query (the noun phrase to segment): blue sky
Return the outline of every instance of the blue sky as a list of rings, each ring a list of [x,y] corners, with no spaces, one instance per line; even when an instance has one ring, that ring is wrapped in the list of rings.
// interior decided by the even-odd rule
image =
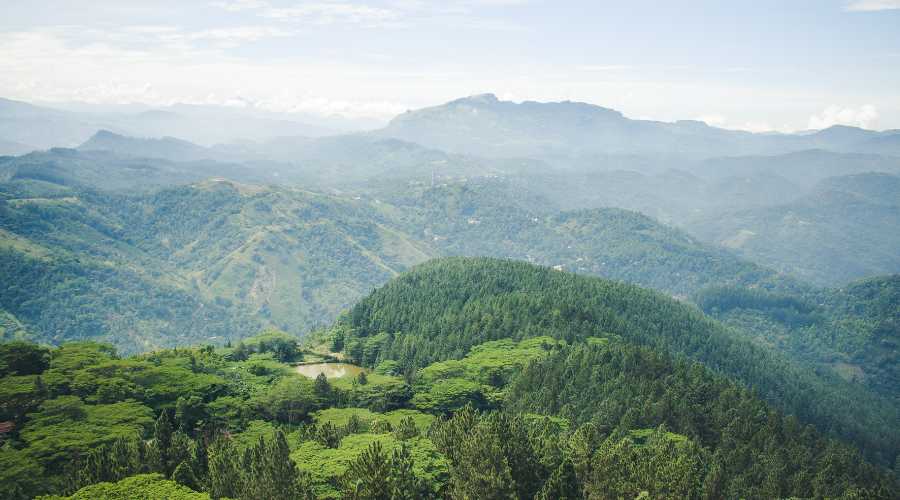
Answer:
[[[407,109],[436,104],[461,96],[490,91],[511,100],[580,100],[618,109],[630,117],[666,120],[703,119],[714,125],[753,130],[799,130],[841,123],[881,129],[900,126],[900,0],[700,1],[385,0],[381,1],[215,0],[184,1],[79,0],[0,1],[0,96],[39,102],[143,103],[158,105],[182,102],[256,106],[262,109],[385,119]]]

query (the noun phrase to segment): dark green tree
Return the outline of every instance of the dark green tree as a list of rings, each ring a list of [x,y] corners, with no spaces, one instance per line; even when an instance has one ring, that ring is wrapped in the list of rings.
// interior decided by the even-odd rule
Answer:
[[[183,461],[174,469],[171,480],[195,490],[200,490],[201,488],[195,475],[193,470],[188,461]]]
[[[166,477],[170,477],[174,469],[171,458],[171,452],[173,436],[173,428],[167,411],[163,410],[158,417],[154,426],[152,446],[152,452],[155,462],[153,465],[153,470],[163,473]]]
[[[579,482],[572,462],[567,457],[560,466],[555,470],[544,484],[535,499],[538,500],[577,500],[583,498]]]
[[[214,440],[209,449],[209,492],[211,497],[215,499],[222,498],[237,498],[242,489],[241,478],[236,452],[229,438],[220,435]]]
[[[391,464],[388,458],[384,453],[380,442],[376,441],[351,462],[341,481],[343,486],[344,498],[356,500],[392,500],[392,489],[389,479],[391,472]]]
[[[412,416],[408,416],[403,418],[394,430],[394,434],[397,439],[404,440],[410,439],[419,435],[419,431]]]

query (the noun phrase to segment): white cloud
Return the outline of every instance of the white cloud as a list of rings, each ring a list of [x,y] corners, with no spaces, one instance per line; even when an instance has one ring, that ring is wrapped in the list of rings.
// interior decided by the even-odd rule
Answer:
[[[724,127],[727,123],[727,119],[723,115],[719,114],[708,114],[697,117],[696,120],[704,122],[708,125],[715,127]]]
[[[820,113],[810,117],[808,123],[808,128],[814,130],[824,129],[836,125],[841,125],[854,126],[864,128],[871,128],[878,119],[879,114],[875,106],[868,104],[855,108],[835,106],[830,106]]]
[[[328,25],[341,23],[371,26],[379,26],[399,19],[400,14],[393,10],[358,4],[322,2],[303,4],[294,7],[276,8],[266,8],[261,15],[268,18],[287,20],[298,20],[320,25]]]
[[[176,39],[195,41],[208,41],[213,43],[216,47],[223,48],[230,48],[238,46],[245,43],[258,41],[264,39],[289,37],[297,34],[292,31],[274,27],[264,26],[242,26],[238,27],[212,29],[180,34],[173,37]]]
[[[900,9],[900,0],[855,0],[845,4],[845,10],[857,12],[868,12]]]
[[[263,0],[226,0],[224,1],[217,1],[211,2],[211,5],[217,7],[224,9],[231,12],[238,12],[246,10],[253,10],[268,7],[269,4]]]
[[[603,72],[626,71],[634,68],[633,66],[627,65],[607,65],[587,64],[585,65],[580,65],[575,68],[577,71],[590,72]]]
[[[226,41],[280,35],[248,27],[236,29],[186,32],[145,28],[123,29],[109,34],[114,43],[100,38],[102,33],[90,34],[92,38],[85,40],[83,29],[48,29],[0,34],[0,95],[13,99],[47,102],[82,102],[98,104],[142,103],[152,106],[165,106],[181,102],[251,107],[268,111],[309,113],[317,115],[384,120],[410,108],[393,91],[393,72],[343,64],[297,61],[258,61],[236,58],[221,50],[196,48],[186,42],[193,40]],[[342,96],[359,95],[359,81],[365,78],[374,94],[351,99]],[[161,43],[143,43],[157,35],[168,41]],[[128,49],[119,44],[124,38],[131,42]],[[134,44],[136,36],[142,43]]]

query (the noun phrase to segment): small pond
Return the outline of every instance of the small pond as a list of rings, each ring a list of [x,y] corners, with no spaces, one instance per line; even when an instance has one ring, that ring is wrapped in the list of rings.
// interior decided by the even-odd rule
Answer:
[[[361,366],[345,363],[317,363],[311,364],[299,365],[295,367],[296,371],[302,375],[313,379],[317,377],[320,373],[324,373],[326,377],[330,379],[348,376],[354,377],[364,370]]]

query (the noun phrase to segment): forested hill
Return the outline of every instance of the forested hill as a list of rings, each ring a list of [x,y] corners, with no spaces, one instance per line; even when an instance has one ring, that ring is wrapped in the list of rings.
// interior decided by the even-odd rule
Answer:
[[[485,179],[461,183],[450,183],[417,192],[413,191],[389,197],[390,201],[402,209],[399,213],[405,228],[411,234],[423,232],[443,255],[513,258],[559,269],[625,281],[679,296],[685,296],[711,285],[759,285],[794,289],[799,284],[785,276],[737,257],[725,251],[700,242],[683,231],[663,224],[638,212],[609,207],[592,209],[559,211],[544,197],[530,193],[511,181],[500,179]]]
[[[837,286],[859,278],[900,272],[900,189],[900,176],[883,173],[866,173],[825,179],[809,194],[785,204],[712,215],[691,222],[687,227],[703,241],[719,243],[733,249],[737,254],[771,268],[790,272],[803,280],[824,286]]]
[[[479,258],[449,258],[426,263],[397,278],[353,307],[340,323],[347,332],[343,348],[354,359],[373,365],[384,359],[395,359],[405,371],[412,372],[435,361],[461,358],[470,347],[485,341],[506,338],[521,339],[542,334],[574,343],[593,336],[617,336],[630,343],[701,362],[705,366],[740,381],[789,414],[853,441],[882,463],[892,463],[900,447],[896,433],[897,413],[890,405],[835,379],[825,379],[746,339],[705,316],[694,307],[635,286],[561,272],[520,262]]]
[[[341,311],[396,274],[431,258],[449,255],[505,257],[631,282],[684,297],[710,285],[785,285],[790,279],[711,247],[639,213],[610,208],[561,213],[543,198],[515,193],[515,185],[501,180],[448,183],[378,198],[338,195],[214,180],[142,193],[113,193],[46,181],[20,178],[0,185],[0,279],[9,285],[0,292],[0,307],[15,315],[37,339],[53,343],[86,338],[110,341],[126,352],[245,336],[269,325],[298,335],[331,322]]]
[[[713,287],[702,291],[694,297],[695,302],[708,314],[755,336],[761,342],[837,373],[845,379],[857,381],[896,401],[899,396],[896,389],[900,384],[900,274],[858,281],[837,289],[813,290],[794,295],[732,287]]]

